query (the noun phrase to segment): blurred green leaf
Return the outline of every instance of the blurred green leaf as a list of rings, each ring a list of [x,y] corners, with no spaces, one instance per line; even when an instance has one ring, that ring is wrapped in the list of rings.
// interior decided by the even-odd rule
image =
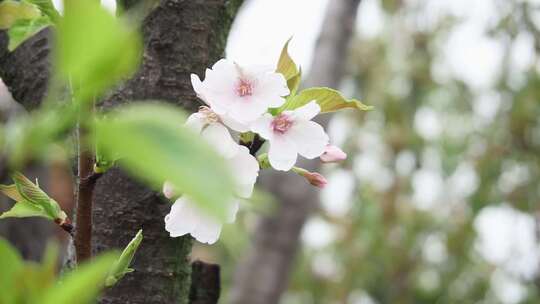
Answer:
[[[20,278],[19,276],[23,266],[23,261],[15,249],[4,239],[0,238],[0,285],[3,289],[0,293],[0,303],[16,303],[16,299],[17,295],[15,287]]]
[[[142,229],[141,229],[125,248],[122,253],[120,257],[114,264],[106,280],[106,286],[109,287],[114,285],[118,281],[126,274],[135,271],[129,267],[138,248],[143,238]]]
[[[82,264],[75,270],[66,275],[53,287],[46,292],[43,297],[41,303],[46,304],[65,304],[82,303],[80,304],[92,303],[100,291],[104,286],[105,279],[110,268],[118,257],[117,253],[108,253],[98,257],[87,263]]]
[[[297,67],[295,63],[290,56],[288,52],[288,45],[292,38],[290,38],[285,44],[282,50],[277,66],[276,72],[283,74],[285,78],[287,81],[292,78],[299,74],[299,72]]]
[[[348,108],[366,111],[372,109],[372,107],[364,104],[358,100],[354,99],[347,99],[344,97],[337,91],[333,89],[324,87],[316,87],[303,90],[297,95],[291,98],[280,108],[280,112],[286,110],[292,110],[300,107],[314,100],[318,103],[321,108],[321,113],[332,112]]]
[[[31,112],[29,115],[20,115],[5,128],[5,145],[10,164],[15,168],[19,167],[29,160],[38,158],[46,154],[52,144],[64,139],[69,135],[69,131],[76,125],[77,119],[77,109],[70,105],[60,107],[50,108],[46,108]]]
[[[29,19],[25,19],[17,20],[10,28],[8,32],[9,37],[9,41],[8,50],[12,51],[16,48],[23,42],[38,32],[42,29],[51,24],[50,18],[46,17],[38,17],[40,18]]]
[[[49,17],[52,22],[56,22],[59,20],[60,16],[59,12],[55,9],[54,5],[51,0],[25,0],[28,2],[33,4],[38,7],[43,14]]]
[[[156,189],[160,189],[164,181],[168,180],[178,189],[193,198],[201,208],[216,216],[224,218],[226,214],[224,204],[233,194],[233,179],[223,159],[196,134],[182,127],[185,117],[181,111],[171,106],[156,104],[134,104],[112,113],[105,118],[97,121],[96,126],[96,137],[104,153],[122,156],[117,162],[134,175],[148,182]]]
[[[65,81],[71,81],[76,100],[85,102],[102,93],[106,89],[136,70],[140,59],[141,47],[141,40],[138,33],[135,29],[131,29],[101,6],[99,1],[65,0],[64,5],[64,17],[58,22],[56,62],[58,71]]]
[[[11,27],[17,20],[26,19],[32,19],[40,17],[40,12],[38,8],[34,5],[28,3],[24,1],[17,1],[7,0],[0,3],[0,29],[7,29]]]

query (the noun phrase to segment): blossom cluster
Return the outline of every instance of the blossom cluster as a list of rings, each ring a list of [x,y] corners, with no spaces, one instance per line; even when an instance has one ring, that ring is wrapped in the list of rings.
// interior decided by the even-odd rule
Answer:
[[[188,118],[186,126],[197,132],[227,161],[234,173],[237,187],[235,191],[237,197],[227,202],[228,217],[225,222],[233,222],[240,205],[239,200],[251,197],[260,168],[265,168],[261,158],[275,170],[286,171],[291,170],[304,177],[313,185],[322,187],[327,183],[322,175],[294,166],[299,155],[309,159],[320,157],[322,162],[334,162],[343,160],[347,157],[339,148],[329,145],[329,138],[322,126],[312,120],[322,109],[315,99],[293,109],[279,109],[285,106],[291,93],[286,77],[283,73],[259,66],[243,66],[225,59],[221,59],[206,71],[204,81],[194,74],[190,75],[193,88],[199,98],[206,104]],[[181,195],[173,204],[170,212],[165,218],[165,227],[172,237],[190,234],[200,242],[211,244],[218,240],[223,223],[200,210],[191,198]],[[257,159],[246,146],[236,143],[229,129],[245,135],[255,136],[268,143],[268,153]],[[166,197],[173,199],[177,196],[172,185],[166,182],[163,191]]]

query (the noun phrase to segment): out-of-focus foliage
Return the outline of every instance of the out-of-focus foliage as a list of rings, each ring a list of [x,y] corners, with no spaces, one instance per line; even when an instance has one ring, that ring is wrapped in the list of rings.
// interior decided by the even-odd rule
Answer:
[[[44,256],[42,264],[23,261],[15,249],[4,240],[0,238],[0,266],[2,270],[0,274],[0,285],[2,289],[0,296],[0,303],[25,303],[56,304],[79,303],[92,303],[100,290],[104,288],[104,283],[108,272],[118,255],[114,253],[105,254],[95,258],[92,262],[82,264],[75,270],[67,273],[60,278],[56,278],[58,255],[57,247],[49,246]]]
[[[536,23],[539,9],[524,1],[494,1],[501,17],[491,23],[484,35],[502,46],[500,70],[489,85],[479,86],[451,73],[441,62],[448,37],[463,24],[461,19],[448,17],[431,26],[426,26],[425,2],[382,1],[385,23],[389,24],[381,34],[371,38],[358,37],[354,45],[349,71],[354,80],[348,84],[376,108],[361,121],[350,115],[337,117],[335,123],[349,130],[343,142],[351,157],[335,174],[354,179],[350,206],[343,212],[332,208],[332,199],[328,197],[316,222],[326,228],[320,239],[330,238],[325,244],[305,247],[285,303],[540,303],[540,287],[538,270],[538,240],[530,249],[533,257],[528,270],[520,269],[524,252],[516,252],[503,261],[497,261],[483,251],[479,233],[482,228],[500,232],[501,227],[480,227],[480,217],[487,207],[511,210],[533,222],[540,203],[540,74],[537,66],[540,49],[540,24]],[[533,61],[519,72],[509,59],[525,36],[534,42]],[[506,236],[502,234],[499,246],[503,247],[515,237],[517,242],[523,242],[524,235]],[[464,72],[476,67],[463,65]],[[344,185],[333,193],[347,190]],[[492,224],[509,225],[495,220]],[[344,180],[330,178],[330,183]],[[481,57],[489,54],[470,54]]]

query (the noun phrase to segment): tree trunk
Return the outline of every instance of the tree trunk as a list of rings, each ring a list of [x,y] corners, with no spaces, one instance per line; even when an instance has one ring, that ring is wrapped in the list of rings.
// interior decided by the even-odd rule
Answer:
[[[301,230],[308,217],[318,206],[318,191],[303,179],[293,174],[271,173],[266,172],[262,177],[262,183],[265,189],[274,195],[279,203],[274,213],[263,217],[260,221],[255,233],[253,246],[240,262],[235,275],[233,287],[231,294],[231,303],[238,304],[273,304],[278,302],[287,285],[292,263],[297,252]],[[343,75],[344,63],[347,53],[349,42],[353,32],[357,10],[360,0],[335,0],[329,2],[322,29],[316,47],[310,74],[305,83],[305,87],[319,86],[337,87]],[[300,165],[313,171],[318,169],[318,161],[306,161]],[[322,125],[327,125],[328,117],[323,117],[319,121]]]
[[[188,303],[191,267],[188,258],[191,248],[191,237],[170,238],[164,228],[164,217],[169,210],[170,204],[162,201],[154,191],[135,181],[118,168],[113,168],[98,179],[94,193],[93,233],[92,244],[94,252],[123,248],[141,227],[144,231],[144,239],[135,257],[133,267],[136,271],[126,276],[102,297],[101,303]],[[146,17],[141,28],[144,39],[144,52],[142,65],[138,73],[112,93],[101,104],[101,108],[110,108],[135,100],[163,100],[180,106],[189,111],[195,111],[200,104],[191,88],[190,73],[202,74],[206,68],[222,57],[230,25],[242,1],[238,0],[162,0]],[[7,41],[5,32],[0,32],[0,73],[16,100],[30,110],[38,106],[44,95],[49,74],[48,51],[50,32],[45,29],[10,53],[6,49]],[[32,58],[42,65],[29,64]]]

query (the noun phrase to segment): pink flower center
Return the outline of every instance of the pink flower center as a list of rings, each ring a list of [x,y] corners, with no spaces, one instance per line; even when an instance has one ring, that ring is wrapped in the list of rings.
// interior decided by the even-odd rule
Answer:
[[[251,96],[252,95],[253,87],[252,83],[249,81],[244,79],[240,79],[236,89],[237,94],[241,97],[247,96]]]
[[[293,122],[289,116],[285,114],[280,114],[272,120],[271,125],[273,131],[277,133],[283,134],[289,130],[292,126]]]

